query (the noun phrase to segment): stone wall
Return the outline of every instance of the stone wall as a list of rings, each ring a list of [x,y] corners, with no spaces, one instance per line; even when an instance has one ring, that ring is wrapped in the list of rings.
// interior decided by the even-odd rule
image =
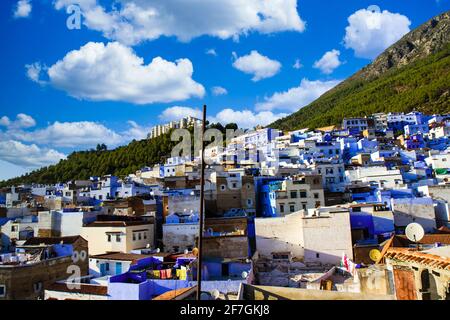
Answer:
[[[226,237],[207,237],[203,238],[203,254],[204,258],[216,258],[223,259],[248,258],[249,252],[248,240],[247,236],[228,236]]]
[[[70,257],[61,257],[59,258],[51,259],[33,264],[20,266],[0,266],[0,284],[6,285],[6,296],[0,299],[1,300],[35,300],[39,298],[43,298],[45,288],[52,284],[56,281],[66,279],[73,274],[68,272],[68,267],[75,264]],[[80,268],[81,276],[88,275],[88,258],[84,261],[80,261],[76,263]]]

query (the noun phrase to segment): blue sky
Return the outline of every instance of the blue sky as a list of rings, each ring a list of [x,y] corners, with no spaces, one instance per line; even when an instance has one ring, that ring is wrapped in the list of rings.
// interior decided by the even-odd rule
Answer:
[[[370,62],[379,53],[406,33],[436,15],[450,9],[450,0],[398,0],[394,1],[334,0],[321,1],[313,0],[216,0],[156,0],[152,1],[134,0],[105,1],[87,0],[2,0],[0,4],[0,36],[3,44],[0,55],[0,181],[41,166],[54,163],[74,150],[87,149],[104,142],[112,147],[145,137],[150,127],[188,114],[197,115],[202,104],[207,103],[210,121],[236,122],[245,128],[258,124],[264,125],[305,105]],[[82,13],[80,29],[69,30],[66,24],[69,15],[65,10],[75,3]]]

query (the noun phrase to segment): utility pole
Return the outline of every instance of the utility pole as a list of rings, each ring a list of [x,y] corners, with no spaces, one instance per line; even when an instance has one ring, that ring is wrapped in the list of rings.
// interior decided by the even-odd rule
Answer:
[[[206,104],[203,107],[203,112],[201,140],[201,177],[200,182],[201,186],[200,193],[200,206],[199,223],[198,246],[197,269],[197,300],[201,300],[201,291],[202,269],[202,244],[204,229],[204,183],[205,168],[204,155],[205,147],[204,138],[206,122]]]

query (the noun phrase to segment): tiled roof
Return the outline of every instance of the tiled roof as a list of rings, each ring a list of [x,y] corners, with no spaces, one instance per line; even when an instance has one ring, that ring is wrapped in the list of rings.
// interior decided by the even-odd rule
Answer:
[[[91,256],[90,258],[99,259],[113,260],[124,261],[136,261],[142,259],[151,257],[149,255],[133,254],[116,252],[118,253],[108,253],[96,255]]]
[[[51,285],[45,290],[63,292],[74,293],[85,294],[100,295],[104,296],[108,295],[107,290],[107,286],[94,285],[86,284],[79,284],[79,288],[69,289],[66,283],[55,283]]]
[[[450,234],[450,228],[449,228],[445,226],[441,226],[441,227],[437,229],[439,234]]]
[[[421,244],[433,244],[438,243],[450,245],[450,234],[425,234],[423,238],[417,243]],[[407,246],[415,243],[409,240],[408,240],[406,236],[404,235],[397,235],[395,240],[398,240],[399,243],[403,244],[403,246]],[[397,245],[396,241],[394,241],[394,247],[398,246]]]
[[[72,244],[74,243],[79,239],[83,237],[79,236],[71,236],[69,237],[33,237],[27,240],[23,245],[23,246],[34,245],[38,245],[43,244],[48,245],[59,244],[63,241],[63,244]]]
[[[410,249],[406,248],[392,248],[387,250],[385,257],[391,259],[400,261],[405,262],[417,263],[425,265],[431,268],[437,269],[450,270],[450,258],[444,257],[439,256]]]
[[[137,221],[96,221],[94,222],[84,226],[87,227],[124,227],[131,226],[148,225],[152,224],[151,222]]]

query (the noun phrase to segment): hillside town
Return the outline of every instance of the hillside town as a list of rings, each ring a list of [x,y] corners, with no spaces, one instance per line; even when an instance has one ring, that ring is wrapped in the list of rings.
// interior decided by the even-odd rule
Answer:
[[[168,157],[164,163],[150,165],[124,177],[110,175],[75,181],[65,181],[52,185],[15,185],[0,190],[0,300],[194,300],[199,280],[204,300],[450,300],[450,115],[427,115],[420,112],[406,113],[379,113],[359,118],[345,118],[340,126],[282,132],[271,128],[257,128],[238,134],[221,145],[207,146],[204,155],[207,160],[204,183],[204,224],[201,261],[199,263],[200,177],[201,155]],[[200,119],[188,118],[149,131],[149,140],[173,129],[199,125]],[[197,278],[197,267],[201,265],[202,279]]]

